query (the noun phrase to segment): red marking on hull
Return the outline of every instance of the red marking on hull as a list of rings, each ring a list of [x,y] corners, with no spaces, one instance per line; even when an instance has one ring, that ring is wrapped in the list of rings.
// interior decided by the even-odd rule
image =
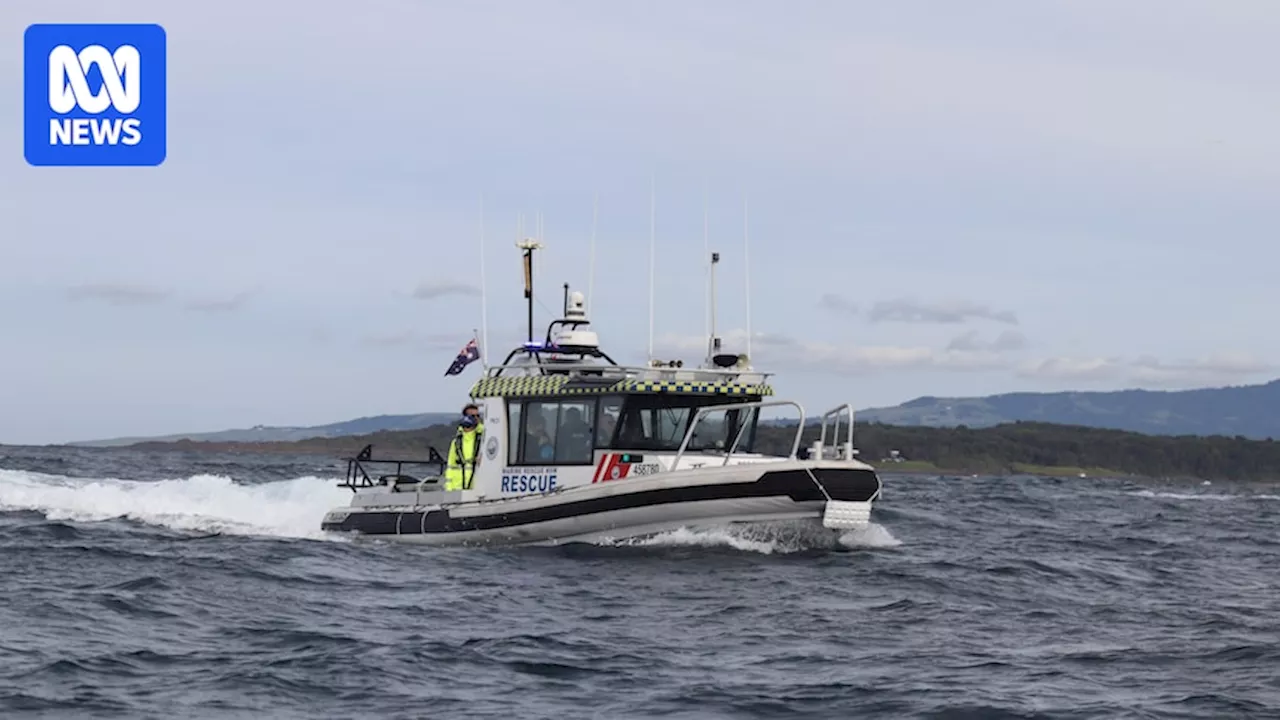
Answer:
[[[631,463],[622,463],[622,454],[612,454],[609,459],[602,469],[599,478],[599,482],[605,482],[624,479],[627,476],[631,467]]]
[[[609,453],[604,453],[596,467],[593,475],[592,484],[597,483],[601,481],[601,478],[605,469],[610,463],[613,454]]]

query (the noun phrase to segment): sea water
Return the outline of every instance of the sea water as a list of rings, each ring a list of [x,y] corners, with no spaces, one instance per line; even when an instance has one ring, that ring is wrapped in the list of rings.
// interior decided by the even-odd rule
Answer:
[[[350,491],[336,487],[345,466],[326,458],[0,447],[0,717],[257,718],[716,718],[721,717],[1280,718],[1280,491],[1261,486],[1020,477],[889,476],[869,530],[840,536],[797,523],[668,532],[648,539],[546,548],[421,548],[329,536],[318,529],[325,510],[348,503]]]

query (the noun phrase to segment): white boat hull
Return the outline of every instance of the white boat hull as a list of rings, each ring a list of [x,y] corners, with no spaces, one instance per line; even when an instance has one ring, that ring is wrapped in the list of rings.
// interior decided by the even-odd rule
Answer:
[[[387,504],[397,493],[385,492],[353,500],[351,507],[331,511],[321,526],[328,531],[349,532],[377,540],[432,545],[540,545],[642,537],[679,528],[812,518],[834,531],[847,531],[867,526],[873,502],[880,494],[880,480],[869,467],[860,463],[790,462],[676,473],[515,498],[424,505],[416,493],[398,493],[416,500],[402,505]]]

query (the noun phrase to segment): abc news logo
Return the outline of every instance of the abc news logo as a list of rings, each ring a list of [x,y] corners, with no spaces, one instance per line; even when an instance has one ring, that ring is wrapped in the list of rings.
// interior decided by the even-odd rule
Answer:
[[[111,107],[118,113],[125,115],[135,112],[140,104],[140,55],[136,47],[123,44],[112,53],[100,45],[89,45],[78,53],[68,45],[58,45],[49,54],[49,105],[53,112],[65,115],[78,108],[85,113],[98,115]],[[115,145],[119,143],[132,146],[142,141],[141,122],[138,118],[50,118],[50,145]],[[102,77],[102,88],[96,93],[92,93],[86,75],[96,65]]]
[[[41,166],[156,166],[164,162],[167,151],[166,86],[166,35],[163,27],[153,24],[38,24],[27,27],[24,43],[24,131],[25,157],[30,164]]]

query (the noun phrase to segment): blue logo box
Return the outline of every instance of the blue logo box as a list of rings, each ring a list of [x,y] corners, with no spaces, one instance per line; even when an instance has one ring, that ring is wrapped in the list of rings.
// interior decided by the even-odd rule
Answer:
[[[24,35],[24,152],[27,163],[37,166],[158,166],[167,158],[166,117],[166,32],[159,24],[32,24]]]

